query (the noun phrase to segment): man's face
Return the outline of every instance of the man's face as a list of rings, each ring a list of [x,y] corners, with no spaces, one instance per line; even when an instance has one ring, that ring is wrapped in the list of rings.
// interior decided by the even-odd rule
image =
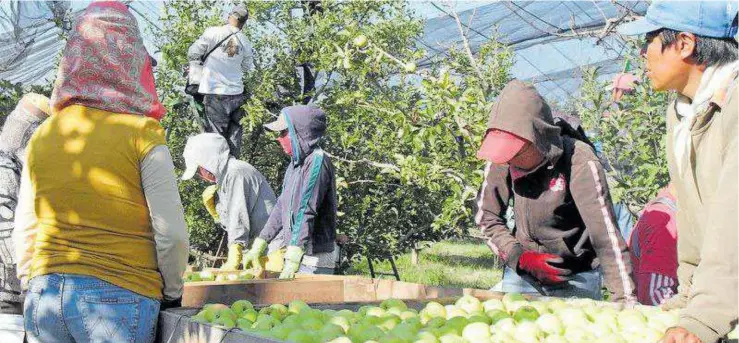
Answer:
[[[199,167],[198,170],[198,175],[204,180],[208,182],[215,183],[216,183],[216,179],[214,175],[205,169],[201,167]]]
[[[508,163],[511,166],[513,166],[523,170],[530,170],[536,167],[541,164],[544,158],[539,152],[536,148],[533,143],[527,142],[521,149]]]
[[[674,90],[681,91],[687,83],[689,74],[688,71],[689,65],[685,61],[682,44],[679,38],[677,42],[668,46],[663,49],[663,40],[660,31],[651,32],[646,35],[646,41],[641,51],[641,55],[646,61],[647,76],[650,80],[653,88],[658,91]]]

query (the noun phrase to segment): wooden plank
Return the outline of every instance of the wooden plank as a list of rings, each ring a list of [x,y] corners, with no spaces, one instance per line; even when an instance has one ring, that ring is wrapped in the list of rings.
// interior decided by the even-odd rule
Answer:
[[[340,303],[344,302],[343,280],[296,280],[251,280],[243,282],[238,281],[224,282],[202,282],[190,285],[186,284],[183,296],[183,306],[192,307],[200,307],[208,303],[218,303],[229,304],[240,299],[248,300],[255,304],[264,304],[281,303],[286,304],[294,300],[303,300],[310,303]]]

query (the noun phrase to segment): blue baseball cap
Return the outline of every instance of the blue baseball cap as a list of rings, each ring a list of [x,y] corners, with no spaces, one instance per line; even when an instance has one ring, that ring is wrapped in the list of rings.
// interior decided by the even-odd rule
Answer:
[[[654,31],[665,28],[683,32],[688,32],[702,36],[716,38],[733,38],[737,33],[737,16],[739,4],[735,1],[718,1],[714,0],[698,1],[655,0],[648,8],[645,17],[638,20],[621,25],[617,30],[620,34],[629,36],[645,34]]]

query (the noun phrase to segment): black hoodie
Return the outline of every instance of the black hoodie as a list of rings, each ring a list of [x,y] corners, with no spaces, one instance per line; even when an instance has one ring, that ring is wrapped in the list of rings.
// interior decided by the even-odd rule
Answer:
[[[514,79],[502,91],[491,111],[489,128],[507,131],[532,142],[545,159],[540,166],[530,171],[522,171],[512,167],[487,164],[483,184],[478,200],[478,210],[476,221],[492,250],[507,262],[508,266],[518,271],[518,260],[523,251],[535,251],[556,254],[565,260],[566,267],[576,273],[602,267],[606,287],[613,293],[612,300],[622,300],[633,295],[634,291],[630,258],[624,241],[617,227],[604,170],[591,146],[583,142],[561,134],[559,127],[554,123],[550,108],[533,87]],[[516,229],[513,234],[508,230],[504,216],[508,201],[513,198]]]

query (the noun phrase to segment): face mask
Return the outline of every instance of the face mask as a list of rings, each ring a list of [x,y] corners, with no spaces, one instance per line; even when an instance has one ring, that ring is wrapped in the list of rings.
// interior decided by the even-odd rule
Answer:
[[[289,135],[285,130],[277,139],[284,152],[290,156],[293,156],[292,144],[291,144]]]

